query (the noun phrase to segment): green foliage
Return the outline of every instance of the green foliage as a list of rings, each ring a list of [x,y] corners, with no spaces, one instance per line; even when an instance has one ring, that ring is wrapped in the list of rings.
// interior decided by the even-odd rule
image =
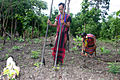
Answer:
[[[89,3],[91,7],[94,7],[98,9],[101,9],[101,17],[105,18],[106,16],[107,14],[108,16],[107,11],[109,10],[110,4],[110,0],[89,0]]]
[[[120,35],[119,33],[120,31],[120,26],[119,28],[120,24],[120,19],[117,17],[113,17],[116,15],[114,14],[108,16],[108,20],[103,19],[103,20],[100,33],[100,37],[102,37],[108,39],[115,39],[116,36]]]
[[[111,51],[107,49],[106,49],[103,47],[100,48],[100,49],[103,54],[109,54]]]
[[[21,36],[18,38],[19,42],[24,42],[24,38],[23,40],[22,36]]]
[[[43,10],[47,9],[47,3],[45,1],[39,0],[16,0],[8,1],[10,0],[6,0],[4,1],[0,1],[0,5],[2,10],[1,9],[2,13],[1,11],[1,16],[0,16],[2,20],[5,19],[9,19],[4,21],[9,21],[4,23],[6,29],[6,32],[12,32],[10,31],[11,29],[11,24],[10,26],[12,19],[17,21],[16,29],[21,37],[22,34],[23,36],[23,32],[27,30],[26,29],[30,26],[34,27],[35,28],[34,31],[35,29],[34,34],[38,33],[37,34],[39,35],[38,31],[41,30],[43,30],[43,27],[40,25],[43,25],[42,19],[45,19],[43,18],[44,16],[41,12],[41,10]],[[13,25],[16,24],[14,20]],[[12,11],[12,12],[10,11],[11,9]],[[3,24],[3,23],[1,24],[2,26]],[[0,28],[1,30],[1,25]],[[10,6],[12,7],[9,7]],[[14,29],[13,30],[14,32]]]
[[[4,60],[7,60],[9,56],[8,54],[5,54]]]
[[[20,50],[21,46],[13,46],[12,49],[15,50]]]
[[[29,42],[30,40],[30,38],[26,38],[26,41]]]
[[[95,8],[89,9],[89,5],[88,0],[83,0],[82,4],[82,8],[81,12],[76,15],[74,19],[73,17],[73,21],[72,19],[73,23],[71,25],[75,27],[71,27],[71,33],[72,31],[74,35],[77,35],[85,31],[87,33],[91,33],[97,36],[98,37],[99,37],[100,27],[100,22],[99,22],[101,14],[100,16],[100,12],[102,12],[100,10]]]
[[[39,68],[39,66],[41,63],[40,62],[36,62],[34,65],[34,66]]]
[[[120,55],[120,50],[119,48],[118,54]]]
[[[41,11],[47,9],[48,6],[46,2],[41,0],[11,0],[13,1],[6,0],[2,1],[2,0],[0,1],[1,11],[1,20],[5,19],[5,24],[1,23],[3,24],[0,24],[0,31],[2,27],[2,25],[4,25],[4,27],[8,33],[11,32],[11,23],[12,19],[15,20],[17,21],[16,30],[19,34],[21,36],[23,36],[24,32],[26,32],[25,37],[30,38],[31,38],[31,36],[35,38],[41,36],[45,36],[47,25],[48,15],[47,17],[46,13],[41,13]],[[91,33],[95,35],[97,38],[108,39],[115,39],[115,36],[118,36],[120,31],[120,17],[119,19],[120,10],[113,14],[108,16],[107,18],[104,18],[107,13],[107,11],[109,8],[109,6],[110,0],[83,0],[82,4],[81,5],[82,9],[73,17],[73,15],[72,13],[70,14],[72,18],[72,22],[70,27],[70,31],[71,33],[74,37],[79,34],[85,31],[87,33]],[[49,27],[48,34],[48,36],[54,35],[56,32],[56,28],[54,27]],[[59,10],[55,9],[52,14],[52,17],[51,20],[53,24],[55,20],[54,20],[58,14]],[[103,12],[103,8],[107,10],[105,10]],[[14,20],[13,25],[15,24],[15,21]],[[14,34],[14,28],[12,31],[13,31]],[[21,38],[21,42],[23,41]],[[13,9],[13,11],[10,10]],[[117,15],[116,17],[114,16]],[[4,39],[3,37],[2,40]],[[12,7],[9,7],[10,6]],[[14,14],[11,14],[12,13]],[[85,27],[85,30],[84,29]]]
[[[120,16],[120,10],[115,13],[117,14],[115,15]]]
[[[71,48],[72,51],[75,51],[79,49],[75,46],[76,47]]]
[[[8,36],[6,40],[9,41],[10,39]]]
[[[42,41],[40,39],[36,38],[34,39],[34,43],[40,43]]]
[[[38,51],[31,51],[31,58],[35,59],[39,58],[39,56],[40,52]]]
[[[55,66],[52,67],[54,71],[58,71],[60,69],[60,65],[58,64],[55,68]]]
[[[8,52],[11,53],[12,51],[12,49],[8,49]]]
[[[106,67],[109,69],[108,71],[115,74],[118,73],[120,73],[120,64],[118,63],[108,63],[109,66]]]
[[[4,40],[4,38],[0,36],[0,39],[3,40]]]
[[[78,48],[82,46],[82,42],[81,44],[82,40],[82,38],[78,36],[75,36],[77,37],[72,39],[76,42],[72,44],[76,45],[70,50],[74,50],[72,51],[77,50],[78,50]]]
[[[1,46],[0,48],[0,52],[2,50]]]

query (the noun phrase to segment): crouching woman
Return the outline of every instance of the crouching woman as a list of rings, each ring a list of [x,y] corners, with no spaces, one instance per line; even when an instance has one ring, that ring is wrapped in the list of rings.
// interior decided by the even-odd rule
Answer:
[[[93,57],[93,55],[94,53],[96,57],[96,39],[94,35],[92,34],[86,34],[85,32],[81,34],[82,40],[82,50],[81,55],[84,56],[89,57]]]

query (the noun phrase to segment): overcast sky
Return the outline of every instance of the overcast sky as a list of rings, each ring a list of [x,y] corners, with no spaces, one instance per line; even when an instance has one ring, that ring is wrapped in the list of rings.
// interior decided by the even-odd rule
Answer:
[[[76,14],[76,13],[80,12],[81,6],[81,4],[82,0],[71,0],[70,5],[70,13]],[[120,10],[120,0],[110,0],[110,4],[109,13],[115,12],[119,10]],[[58,9],[58,4],[61,2],[63,2],[64,4],[65,0],[54,0],[53,5],[53,9]],[[48,9],[43,12],[49,15],[50,11],[50,8],[52,0],[44,0],[42,1],[46,1],[48,6]],[[68,1],[69,0],[67,0],[67,1]]]

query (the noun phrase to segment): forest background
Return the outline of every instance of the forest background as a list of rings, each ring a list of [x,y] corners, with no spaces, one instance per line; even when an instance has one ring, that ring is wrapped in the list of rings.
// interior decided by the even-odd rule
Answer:
[[[10,38],[14,40],[15,36],[20,36],[24,38],[35,38],[40,37],[45,35],[46,31],[48,15],[47,15],[44,13],[42,13],[42,10],[44,10],[48,9],[49,5],[48,7],[47,2],[40,0],[0,0],[0,36],[4,38],[4,36],[8,35]],[[86,33],[90,33],[94,34],[97,38],[101,39],[105,39],[114,40],[119,39],[120,33],[120,14],[119,16],[120,10],[111,14],[108,14],[108,12],[110,5],[110,0],[83,0],[80,6],[81,8],[81,9],[78,13],[73,16],[73,13],[70,13],[72,20],[71,26],[70,29],[70,34],[75,37],[81,33],[85,31]],[[59,13],[58,9],[56,9],[52,11],[52,17],[51,19],[53,23],[55,18]],[[49,27],[49,30],[48,33],[50,37],[56,33],[56,28],[52,27]]]

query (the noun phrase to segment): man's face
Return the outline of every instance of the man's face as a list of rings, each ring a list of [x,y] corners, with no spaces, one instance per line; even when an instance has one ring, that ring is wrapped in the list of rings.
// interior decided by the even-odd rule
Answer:
[[[60,13],[62,14],[63,12],[63,5],[60,5],[59,8]]]

